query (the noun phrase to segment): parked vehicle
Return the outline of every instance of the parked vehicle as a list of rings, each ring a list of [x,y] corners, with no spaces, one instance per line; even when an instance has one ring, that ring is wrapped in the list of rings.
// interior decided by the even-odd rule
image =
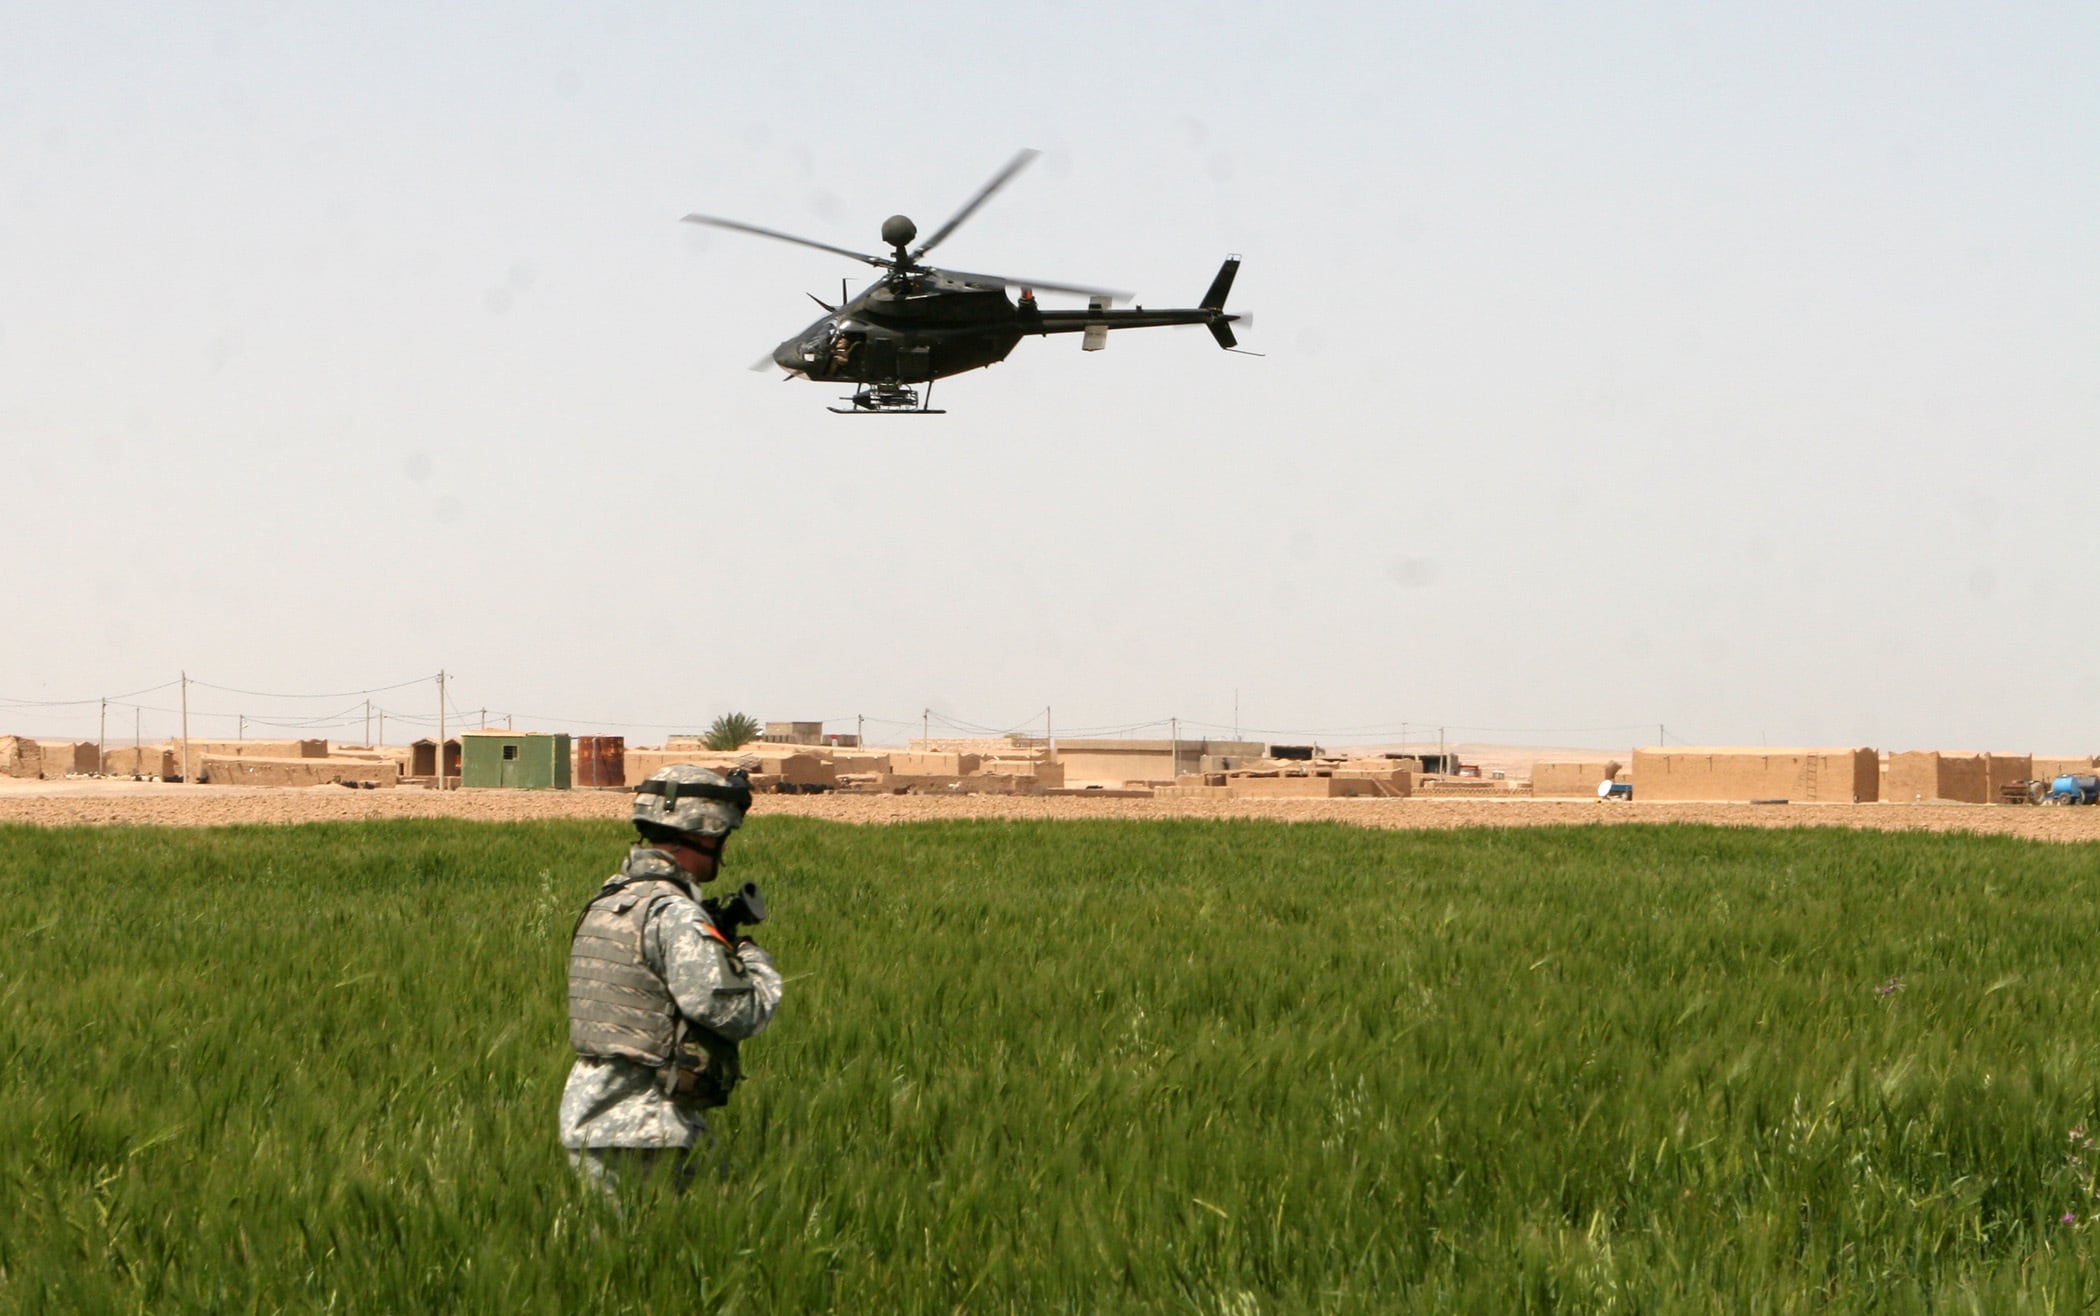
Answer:
[[[2055,777],[2042,801],[2046,804],[2071,805],[2075,804],[2092,805],[2100,802],[2100,775],[2086,774],[2063,774]]]

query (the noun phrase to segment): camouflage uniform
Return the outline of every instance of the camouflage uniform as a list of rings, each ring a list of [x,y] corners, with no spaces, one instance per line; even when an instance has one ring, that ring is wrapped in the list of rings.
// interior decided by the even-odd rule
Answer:
[[[720,940],[691,892],[690,880],[665,851],[637,846],[606,890],[631,879],[670,882],[690,894],[661,901],[648,915],[642,942],[644,963],[666,984],[680,1014],[691,1024],[733,1041],[753,1037],[767,1026],[781,996],[782,980],[767,952],[752,943],[733,949]],[[560,1106],[560,1137],[578,1168],[599,1185],[666,1169],[680,1180],[687,1174],[683,1153],[707,1139],[708,1127],[699,1109],[664,1092],[654,1068],[625,1058],[578,1056],[567,1082]]]

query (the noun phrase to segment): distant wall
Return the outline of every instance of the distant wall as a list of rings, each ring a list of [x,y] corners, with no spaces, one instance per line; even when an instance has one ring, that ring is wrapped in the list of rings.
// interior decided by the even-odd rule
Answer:
[[[1063,769],[1066,782],[1071,786],[1098,785],[1118,787],[1129,781],[1170,781],[1179,775],[1171,741],[1110,743],[1070,741],[1059,743],[1056,760]],[[1190,753],[1180,765],[1182,773],[1199,766],[1202,755]]]
[[[1041,737],[1010,735],[995,737],[960,737],[912,738],[905,747],[911,752],[976,754],[984,758],[1040,757],[1048,752],[1047,742]]]
[[[840,749],[832,752],[831,758],[836,770],[841,773],[882,773],[891,771],[891,760],[889,753],[859,749]]]
[[[179,770],[175,753],[165,744],[114,747],[107,751],[107,775],[163,779],[175,777]]]
[[[21,778],[36,778],[43,775],[44,754],[41,745],[33,739],[9,735],[0,737],[0,775]]]
[[[1631,773],[1637,801],[1700,801],[1723,802],[1778,798],[1798,802],[1863,802],[1878,799],[1880,770],[1878,752],[1869,748],[1670,748],[1635,749]]]
[[[897,775],[914,776],[941,776],[954,777],[978,772],[982,764],[982,757],[976,753],[944,752],[892,751],[887,755],[890,761],[889,771]]]
[[[691,764],[723,773],[740,766],[740,760],[756,760],[755,776],[795,785],[836,786],[838,771],[831,762],[814,753],[769,754],[746,752],[732,755],[709,751],[696,752],[689,748],[630,748],[624,754],[626,786],[637,786],[666,767],[678,764]]]
[[[1985,799],[1991,803],[2004,802],[2004,790],[2015,783],[2030,779],[2033,774],[2031,755],[1984,754],[1986,780]]]
[[[1935,751],[1909,751],[1890,754],[1883,786],[1883,800],[1901,803],[1943,801],[1965,803],[1983,803],[1990,799],[1987,773],[1983,756],[1975,754],[1952,754]]]
[[[1371,797],[1389,793],[1380,791],[1380,782],[1368,775],[1280,776],[1229,776],[1226,782],[1229,798],[1330,798]],[[1402,788],[1396,793],[1407,794]]]
[[[1600,783],[1613,780],[1622,765],[1615,759],[1540,761],[1533,765],[1531,776],[1534,796],[1555,798],[1578,797],[1596,797]]]
[[[56,779],[71,774],[89,775],[99,771],[97,748],[93,742],[43,740],[38,742],[43,755],[43,775],[47,778]]]
[[[272,758],[257,756],[206,756],[199,771],[210,784],[301,788],[342,782],[367,783],[389,788],[398,785],[398,766],[388,759]]]
[[[1117,787],[1126,782],[1171,782],[1190,772],[1222,770],[1217,760],[1232,760],[1235,764],[1261,757],[1266,747],[1258,742],[1220,741],[1191,738],[1178,740],[1072,739],[1058,741],[1055,760],[1062,765],[1066,783],[1075,787],[1091,785]]]
[[[267,758],[276,759],[320,758],[329,754],[326,739],[212,740],[193,738],[188,741],[189,772],[193,779],[205,780],[205,759]],[[183,742],[178,739],[172,744],[178,772],[182,763]]]

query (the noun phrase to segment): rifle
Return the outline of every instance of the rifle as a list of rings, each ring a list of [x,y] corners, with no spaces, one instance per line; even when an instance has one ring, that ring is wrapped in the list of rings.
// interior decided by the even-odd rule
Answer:
[[[739,939],[739,925],[754,925],[762,923],[767,915],[766,903],[758,883],[747,881],[740,886],[731,898],[705,898],[700,903],[703,911],[721,934],[733,944]]]

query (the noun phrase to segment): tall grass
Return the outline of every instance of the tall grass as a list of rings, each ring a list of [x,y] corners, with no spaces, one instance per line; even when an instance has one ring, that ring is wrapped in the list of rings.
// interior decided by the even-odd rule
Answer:
[[[792,981],[777,1027],[745,1051],[755,1078],[719,1118],[716,1163],[696,1190],[612,1210],[576,1185],[554,1140],[554,1108],[567,1067],[562,972],[572,917],[624,847],[603,824],[398,823],[211,830],[0,831],[0,1310],[1055,1311],[2078,1311],[2100,1302],[2089,1218],[2100,1214],[2100,1129],[2100,850],[1984,838],[1662,827],[1404,834],[1258,823],[953,823],[865,829],[761,817],[732,845],[730,874],[765,881],[775,920],[761,929]]]

